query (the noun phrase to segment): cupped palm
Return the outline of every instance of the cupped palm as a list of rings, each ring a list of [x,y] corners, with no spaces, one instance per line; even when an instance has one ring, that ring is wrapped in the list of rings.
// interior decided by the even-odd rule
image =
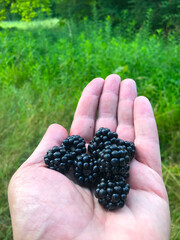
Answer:
[[[92,191],[86,188],[81,187],[71,180],[71,176],[65,176],[55,171],[47,169],[43,161],[43,157],[47,151],[55,145],[60,145],[63,140],[67,137],[67,133],[65,129],[59,125],[55,124],[51,125],[37,148],[27,161],[19,168],[12,178],[9,185],[9,202],[13,228],[14,239],[31,239],[56,239],[60,240],[73,239],[96,239],[100,240],[127,239],[160,239],[164,240],[169,239],[169,227],[170,223],[168,199],[165,187],[162,178],[158,138],[155,122],[150,104],[146,98],[142,97],[136,98],[135,82],[129,79],[122,82],[120,87],[120,78],[116,75],[110,75],[105,82],[101,79],[95,79],[85,88],[79,102],[71,128],[71,134],[78,134],[84,137],[88,143],[97,129],[102,126],[107,127],[114,131],[116,130],[120,138],[127,140],[134,141],[136,146],[136,159],[133,159],[130,165],[130,175],[129,182],[131,188],[124,207],[114,211],[105,211],[99,204]],[[98,110],[98,118],[95,117]]]

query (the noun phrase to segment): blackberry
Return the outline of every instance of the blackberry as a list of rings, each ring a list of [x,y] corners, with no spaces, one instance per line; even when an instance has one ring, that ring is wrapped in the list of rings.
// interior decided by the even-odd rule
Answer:
[[[128,164],[130,160],[127,150],[122,148],[123,147],[116,145],[118,144],[111,144],[113,145],[109,145],[105,146],[105,149],[104,149],[98,153],[99,158],[98,159],[98,164],[100,172],[104,174],[104,177],[108,178],[115,175],[116,174],[118,174],[126,178],[128,177],[129,164],[128,166]]]
[[[96,133],[94,137],[90,142],[88,148],[89,153],[95,158],[97,159],[98,157],[98,153],[102,150],[106,148],[106,146],[116,144],[120,149],[124,150],[128,151],[126,152],[129,157],[129,161],[133,159],[135,152],[135,147],[133,143],[131,142],[125,141],[118,139],[118,134],[115,132],[110,131],[108,128],[100,128]]]
[[[129,157],[130,162],[133,158],[135,154],[135,146],[133,142],[124,141],[121,139],[119,139],[119,143],[117,145],[121,147],[123,149],[127,151],[127,154]]]
[[[107,128],[100,128],[96,133],[94,137],[90,142],[88,146],[88,150],[89,152],[93,157],[97,158],[97,151],[99,151],[105,148],[106,145],[110,145],[114,143],[118,143],[119,141],[118,136],[116,132],[112,132]]]
[[[46,166],[51,169],[58,171],[64,174],[68,172],[71,166],[73,166],[74,162],[74,161],[78,155],[80,155],[86,152],[85,142],[83,138],[77,135],[72,135],[74,136],[67,137],[63,142],[60,147],[56,146],[53,147],[51,151],[50,149],[45,156],[44,159]]]
[[[94,159],[89,155],[85,153],[84,154],[77,156],[76,160],[74,162],[74,175],[77,180],[78,183],[83,186],[91,186],[92,184],[96,184],[99,178],[99,170],[97,161]]]
[[[101,181],[97,186],[95,193],[95,197],[98,198],[98,202],[107,210],[113,210],[118,208],[122,208],[124,206],[127,195],[129,193],[130,187],[128,183],[127,184],[124,178],[119,176],[115,181],[115,179],[111,180],[103,178]]]
[[[71,155],[72,155],[74,159],[79,155],[80,155],[86,152],[85,141],[83,138],[78,135],[74,135],[67,137],[63,142],[61,146],[63,146],[67,152],[71,153]]]
[[[66,152],[65,148],[63,146],[59,147],[58,146],[54,146],[51,151],[50,149],[44,157],[44,160],[47,167],[53,170],[55,170],[59,172],[64,174],[68,172],[73,162],[73,157],[70,153]]]

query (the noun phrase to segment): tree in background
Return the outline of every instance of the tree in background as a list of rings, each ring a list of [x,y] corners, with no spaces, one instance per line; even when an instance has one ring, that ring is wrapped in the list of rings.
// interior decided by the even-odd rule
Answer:
[[[0,20],[4,19],[9,15],[16,14],[16,16],[20,16],[22,20],[28,21],[36,17],[37,18],[43,14],[47,16],[55,17],[59,17],[62,19],[72,19],[77,22],[82,20],[84,17],[88,17],[88,19],[105,20],[107,16],[111,16],[112,25],[115,26],[120,24],[127,26],[129,23],[137,30],[144,26],[145,23],[149,28],[149,30],[163,29],[167,31],[174,29],[179,30],[179,26],[178,28],[180,20],[180,0],[111,0],[112,1],[106,0],[0,0]]]
[[[179,24],[180,20],[180,1],[178,0],[146,0],[148,1],[140,0],[129,0],[128,2],[130,7],[130,11],[138,29],[143,25],[146,20],[147,16],[149,18],[150,22],[149,22],[151,30],[162,28],[166,30],[174,29]]]
[[[14,13],[20,15],[22,20],[28,21],[32,19],[37,16],[38,16],[38,13],[41,12],[49,14],[51,11],[51,1],[49,0],[23,0],[25,1],[19,0],[0,0],[0,20],[6,19],[8,13]]]
[[[180,0],[123,0],[67,0],[52,1],[53,8],[52,9],[52,15],[55,17],[68,18],[72,18],[76,21],[81,21],[85,16],[92,20],[96,15],[99,20],[104,20],[108,15],[111,17],[112,25],[115,26],[120,24],[127,25],[127,23],[131,23],[137,30],[145,25],[149,27],[149,30],[155,30],[161,28],[168,31],[176,28],[179,26],[180,18]]]

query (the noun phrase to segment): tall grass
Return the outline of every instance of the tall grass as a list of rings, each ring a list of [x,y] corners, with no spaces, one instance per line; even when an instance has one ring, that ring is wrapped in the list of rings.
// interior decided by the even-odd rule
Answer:
[[[78,26],[70,22],[64,22],[64,26],[56,24],[52,27],[27,27],[16,29],[6,29],[0,32],[0,86],[1,90],[0,101],[0,145],[1,149],[0,160],[1,169],[0,174],[0,223],[0,239],[11,239],[11,231],[7,200],[7,186],[11,176],[20,165],[31,153],[38,143],[50,123],[57,122],[69,129],[78,100],[83,89],[90,80],[98,76],[105,78],[108,74],[117,73],[123,78],[134,78],[138,88],[138,94],[147,96],[152,103],[158,125],[163,163],[163,172],[170,199],[170,204],[172,212],[172,239],[178,239],[179,229],[178,222],[180,218],[178,211],[179,197],[177,187],[180,191],[179,180],[179,147],[178,149],[180,108],[179,99],[179,84],[178,80],[180,65],[179,58],[180,48],[175,37],[171,34],[166,40],[160,35],[152,35],[147,37],[143,31],[130,38],[125,38],[116,30],[114,34],[108,17],[106,21],[95,27],[86,20]]]

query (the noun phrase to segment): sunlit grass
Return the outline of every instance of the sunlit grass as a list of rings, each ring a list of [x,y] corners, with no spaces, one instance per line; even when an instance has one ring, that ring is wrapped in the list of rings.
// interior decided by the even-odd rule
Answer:
[[[171,238],[172,240],[176,239],[178,240],[180,236],[180,193],[179,194],[180,186],[180,164],[170,163],[168,164],[162,164],[163,173],[163,177],[167,190],[169,198],[170,207],[171,217]]]
[[[13,28],[24,29],[37,28],[41,27],[39,28],[51,28],[55,26],[58,22],[59,20],[56,18],[52,19],[48,19],[41,21],[43,20],[35,20],[30,22],[20,21],[2,21],[0,24],[1,27],[6,28]]]

